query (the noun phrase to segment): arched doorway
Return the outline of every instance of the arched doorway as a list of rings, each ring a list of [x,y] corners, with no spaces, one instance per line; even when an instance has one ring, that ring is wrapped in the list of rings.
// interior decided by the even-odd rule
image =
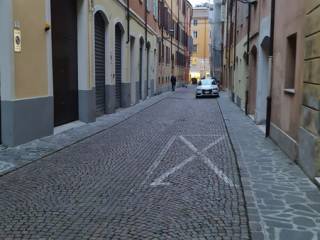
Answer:
[[[249,58],[250,58],[249,63],[250,61],[249,70],[249,75],[250,75],[248,91],[249,91],[249,97],[248,112],[250,115],[254,115],[256,110],[256,101],[257,81],[257,50],[256,46],[253,46],[253,48],[251,50]]]
[[[122,50],[123,32],[124,34],[123,26],[119,23],[117,23],[115,27],[115,91],[116,95],[115,108],[117,108],[121,107],[121,103],[122,93],[121,89],[122,85],[122,60],[123,62],[122,56],[123,48]]]
[[[141,36],[140,41],[139,58],[139,100],[143,99],[142,98],[143,92],[142,88],[143,86],[142,81],[143,83],[143,54],[144,44],[144,40]]]
[[[105,84],[106,72],[106,64],[105,60],[106,52],[106,24],[105,19],[102,12],[98,11],[95,15],[95,72],[95,84],[96,106],[96,115],[99,116],[105,114],[106,104]]]
[[[266,36],[265,36],[261,42],[260,46],[258,50],[257,63],[258,64],[257,69],[257,92],[256,107],[255,120],[257,124],[265,124],[266,119],[267,105],[267,101],[266,101],[269,94],[269,90],[270,88],[268,75],[269,73],[269,55],[270,37]]]

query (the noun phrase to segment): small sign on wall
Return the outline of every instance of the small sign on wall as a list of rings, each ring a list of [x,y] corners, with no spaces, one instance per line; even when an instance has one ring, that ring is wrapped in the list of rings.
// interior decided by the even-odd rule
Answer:
[[[21,32],[21,30],[16,28],[14,30],[14,51],[17,52],[21,52],[22,50]]]

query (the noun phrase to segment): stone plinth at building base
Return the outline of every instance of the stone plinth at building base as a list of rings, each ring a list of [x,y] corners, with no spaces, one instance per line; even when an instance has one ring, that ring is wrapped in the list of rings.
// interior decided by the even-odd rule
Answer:
[[[320,137],[314,135],[309,132],[303,128],[299,128],[299,157],[298,161],[301,166],[307,175],[313,179],[320,176]]]
[[[79,90],[78,92],[79,106],[79,120],[86,123],[94,122],[96,119],[96,115],[95,108],[96,103],[95,88],[91,89],[93,90]]]
[[[292,138],[282,130],[278,127],[275,124],[271,123],[270,134],[271,139],[291,158],[289,159],[295,160],[293,161],[297,160],[298,156],[297,149],[297,144],[293,138]]]
[[[38,97],[40,98],[25,99],[21,100],[9,101],[1,101],[2,131],[2,140],[4,145],[9,146],[14,146],[39,138],[53,134],[53,118],[53,97]]]

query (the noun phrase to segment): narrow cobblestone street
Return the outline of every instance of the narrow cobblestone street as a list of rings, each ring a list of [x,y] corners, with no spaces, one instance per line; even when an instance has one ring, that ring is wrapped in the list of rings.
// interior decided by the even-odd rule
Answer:
[[[249,230],[244,198],[236,159],[225,127],[223,118],[216,99],[195,99],[193,88],[179,90],[156,104],[107,130],[52,155],[23,167],[0,178],[0,239],[249,239]]]

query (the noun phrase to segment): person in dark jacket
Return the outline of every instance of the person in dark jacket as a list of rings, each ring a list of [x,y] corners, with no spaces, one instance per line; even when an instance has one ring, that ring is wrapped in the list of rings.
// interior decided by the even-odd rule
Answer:
[[[176,83],[176,78],[173,74],[171,77],[172,91],[175,91]]]

